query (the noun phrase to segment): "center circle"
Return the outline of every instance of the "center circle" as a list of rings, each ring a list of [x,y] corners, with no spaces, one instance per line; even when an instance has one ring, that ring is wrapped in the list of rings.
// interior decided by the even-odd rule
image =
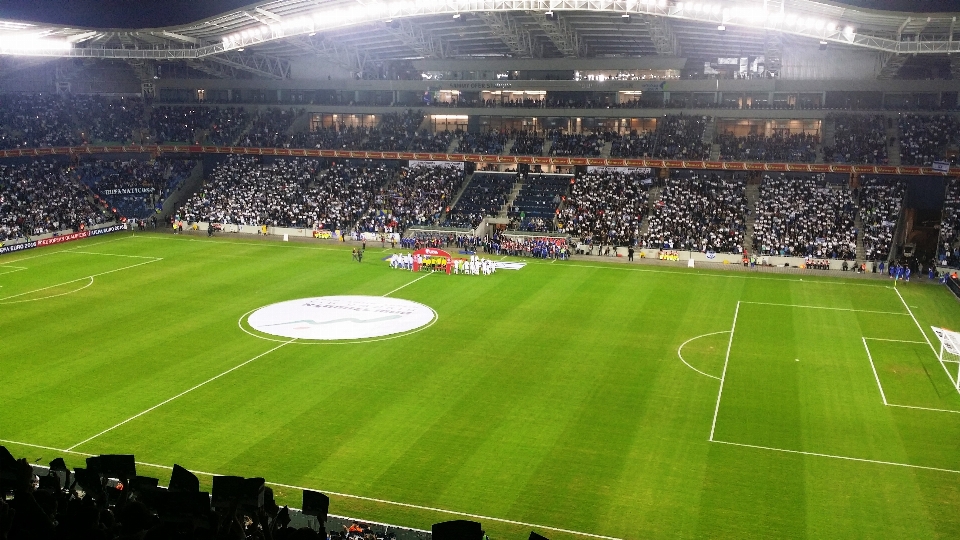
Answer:
[[[423,327],[435,320],[436,314],[428,305],[393,297],[359,296],[326,296],[291,300],[265,306],[254,311],[247,319],[249,326],[262,333],[289,338],[309,340],[349,340],[371,338],[404,333]]]

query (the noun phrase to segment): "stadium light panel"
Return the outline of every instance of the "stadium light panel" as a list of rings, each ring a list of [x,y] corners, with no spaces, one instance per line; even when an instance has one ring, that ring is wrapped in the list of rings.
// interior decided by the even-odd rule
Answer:
[[[844,29],[843,34],[848,37],[851,37],[854,33],[854,28],[850,26],[846,26]]]
[[[835,23],[831,21],[832,22],[827,23],[826,28],[829,32],[832,32],[836,30],[836,25]]]

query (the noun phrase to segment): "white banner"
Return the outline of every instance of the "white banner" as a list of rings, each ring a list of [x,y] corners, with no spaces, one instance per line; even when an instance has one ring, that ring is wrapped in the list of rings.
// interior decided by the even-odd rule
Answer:
[[[652,174],[652,169],[648,167],[630,167],[608,166],[587,166],[587,172],[614,172],[625,173],[648,174]]]
[[[440,161],[416,160],[409,160],[409,166],[413,167],[421,166],[426,167],[442,167],[449,168],[464,169],[464,162]]]

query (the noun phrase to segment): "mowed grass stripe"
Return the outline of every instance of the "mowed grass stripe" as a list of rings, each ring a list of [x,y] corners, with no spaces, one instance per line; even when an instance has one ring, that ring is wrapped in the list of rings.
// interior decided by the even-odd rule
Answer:
[[[379,343],[285,347],[94,440],[79,450],[138,454],[140,460],[245,476],[262,475],[269,480],[627,538],[668,537],[954,537],[960,518],[942,509],[960,506],[956,481],[933,472],[710,444],[706,440],[719,383],[686,368],[676,356],[676,348],[690,337],[729,328],[737,300],[902,312],[904,307],[885,281],[846,283],[826,278],[626,266],[622,264],[531,263],[524,270],[486,277],[433,276],[392,294],[436,308],[438,323],[417,335]],[[111,275],[78,294],[1,310],[0,381],[18,389],[0,394],[0,437],[65,448],[276,345],[239,332],[236,319],[253,308],[289,299],[330,294],[385,294],[417,277],[369,256],[362,265],[349,260],[349,247],[157,235],[138,236],[83,250],[165,258],[161,263]],[[815,352],[818,360],[801,370],[755,379],[752,390],[763,391],[789,381],[797,408],[792,430],[802,446],[823,443],[902,454],[905,460],[953,469],[960,432],[951,415],[882,407],[859,334],[921,340],[910,317],[818,310],[815,314],[746,321],[744,348],[783,339],[782,350]],[[909,284],[900,290],[923,326],[960,320],[959,307],[942,288]],[[353,499],[334,498],[339,513],[420,527],[451,516]],[[57,339],[39,339],[35,330],[68,317]],[[503,537],[525,537],[529,530],[503,524],[486,525]],[[784,420],[762,410],[756,415],[764,422]],[[726,429],[722,403],[718,430]]]

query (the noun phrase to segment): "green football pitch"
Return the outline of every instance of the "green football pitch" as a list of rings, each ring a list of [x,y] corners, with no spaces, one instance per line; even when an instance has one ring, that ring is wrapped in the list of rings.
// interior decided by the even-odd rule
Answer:
[[[62,455],[74,467],[90,454],[133,453],[141,474],[166,479],[174,462],[196,472],[207,487],[212,474],[261,476],[272,482],[279,501],[298,507],[301,487],[331,494],[331,513],[426,529],[434,522],[460,518],[480,520],[492,538],[525,538],[532,529],[549,538],[960,538],[960,395],[934,353],[939,344],[930,326],[960,327],[960,303],[941,286],[803,276],[572,261],[529,261],[523,269],[478,277],[391,271],[377,243],[359,265],[341,245],[126,233],[0,257],[0,441],[16,456],[43,463]],[[285,300],[332,295],[388,296],[422,303],[436,311],[434,324],[395,339],[342,343],[271,341],[245,327],[246,313]]]

